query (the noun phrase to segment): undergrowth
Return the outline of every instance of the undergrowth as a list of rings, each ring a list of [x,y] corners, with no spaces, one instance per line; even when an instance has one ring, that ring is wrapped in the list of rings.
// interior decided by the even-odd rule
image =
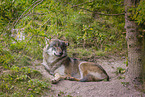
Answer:
[[[46,90],[47,92],[48,94],[48,90],[50,90],[51,85],[48,80],[43,79],[41,73],[38,71],[30,69],[32,68],[24,67],[19,67],[15,65],[14,65],[8,70],[3,71],[3,72],[0,76],[0,96],[5,97],[39,97],[41,95],[45,95]]]
[[[100,50],[97,51],[91,48],[68,48],[68,56],[71,57],[82,59],[85,58],[91,58],[93,56],[105,56],[108,54],[104,51]]]

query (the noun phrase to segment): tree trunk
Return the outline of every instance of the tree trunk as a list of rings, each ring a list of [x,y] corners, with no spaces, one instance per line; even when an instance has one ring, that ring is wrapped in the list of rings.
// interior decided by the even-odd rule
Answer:
[[[138,0],[124,0],[125,2],[124,1],[125,7],[125,20],[126,36],[127,41],[128,53],[128,75],[131,80],[136,83],[137,82],[139,81],[142,76],[142,38],[140,34],[141,34],[138,29],[140,27],[134,22],[136,21],[131,20],[130,15],[131,15],[131,11],[127,10],[130,9],[128,8],[135,7]]]
[[[143,82],[143,88],[145,93],[145,57],[144,59],[145,55],[145,34],[144,34],[143,47],[143,53],[142,57],[143,61],[143,70],[142,68],[143,74],[142,73]],[[145,33],[145,32],[144,31],[144,33]]]

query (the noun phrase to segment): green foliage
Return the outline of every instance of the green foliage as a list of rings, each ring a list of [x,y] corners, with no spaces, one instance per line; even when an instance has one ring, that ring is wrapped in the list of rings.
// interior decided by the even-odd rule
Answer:
[[[74,97],[70,95],[65,95],[65,93],[61,91],[58,93],[58,97]]]
[[[70,48],[72,47],[68,48],[68,55],[69,57],[73,57],[82,59],[87,58],[88,59],[95,56],[106,56],[107,55],[104,51],[98,50],[100,51],[95,51],[94,49],[90,48],[85,49],[81,48]]]
[[[123,74],[127,71],[126,70],[120,67],[117,67],[116,75],[117,74]]]
[[[77,46],[86,48],[87,47],[92,47],[96,50],[110,51],[115,49],[119,50],[123,50],[125,43],[126,45],[124,35],[122,35],[124,24],[124,20],[123,16],[115,16],[113,17],[100,15],[100,16],[94,13],[98,11],[104,14],[108,14],[121,13],[123,12],[122,1],[123,0],[118,0],[104,1],[102,0],[90,2],[89,0],[85,0],[77,1],[73,0],[67,1],[57,1],[53,0],[49,1],[44,0],[42,1],[35,1],[31,0],[27,1],[20,0],[16,0],[9,2],[12,6],[5,4],[8,2],[5,0],[0,4],[5,7],[4,8],[2,7],[3,12],[0,14],[7,14],[9,13],[13,15],[7,17],[12,18],[10,23],[4,23],[6,24],[2,30],[3,34],[0,36],[4,37],[6,33],[10,39],[11,40],[9,49],[14,53],[21,54],[19,53],[25,54],[34,58],[38,59],[42,59],[42,49],[44,45],[44,37],[53,38],[60,38],[64,40],[67,40],[71,42]],[[18,34],[22,32],[25,37],[25,39],[19,42],[16,38],[20,35]],[[2,18],[6,18],[7,15],[2,15],[4,16],[0,19],[3,20]],[[12,45],[12,41],[16,41],[16,43]],[[15,30],[19,30],[15,32],[10,32],[15,29]],[[9,30],[4,28],[9,26]],[[15,37],[10,37],[11,35],[15,35]],[[86,9],[90,10],[91,11],[86,11]],[[4,31],[9,31],[7,32]]]
[[[31,70],[30,68],[24,66],[32,65],[32,61],[37,60],[42,60],[42,54],[43,48],[45,44],[45,37],[50,38],[57,38],[69,41],[71,45],[68,49],[69,55],[71,57],[78,54],[77,58],[90,58],[94,56],[105,56],[107,52],[112,51],[112,52],[124,50],[126,46],[125,37],[124,31],[124,15],[110,16],[104,14],[119,14],[124,12],[123,0],[91,0],[93,1],[87,0],[1,0],[0,5],[0,38],[1,42],[0,47],[0,63],[4,72],[0,77],[0,96],[14,96],[18,97],[23,96],[39,96],[43,94],[47,88],[48,89],[49,84],[42,80],[42,76],[39,72],[35,70]],[[140,19],[144,19],[143,17],[141,18],[136,15],[135,18]],[[142,5],[140,5],[137,10],[140,10]],[[144,12],[139,12],[140,16]],[[123,72],[120,68],[118,72]]]
[[[118,79],[125,79],[125,77],[121,76],[119,76]]]
[[[87,0],[1,0],[0,5],[0,38],[1,42],[0,47],[0,63],[4,70],[8,69],[12,72],[2,76],[0,80],[4,82],[1,86],[0,94],[7,97],[10,93],[13,96],[24,96],[25,93],[27,93],[26,96],[33,96],[36,94],[41,94],[42,90],[46,87],[46,83],[36,79],[34,79],[38,77],[36,73],[40,74],[36,71],[30,69],[22,66],[26,66],[31,65],[31,61],[36,60],[42,60],[42,51],[45,44],[45,37],[50,38],[56,38],[66,40],[70,42],[71,46],[68,48],[69,56],[78,55],[77,57],[80,58],[88,57],[89,58],[93,56],[105,56],[107,52],[117,52],[126,49],[125,34],[121,32],[125,32],[124,25],[124,15],[118,15],[114,16],[110,14],[120,14],[124,13],[124,9],[123,0],[91,0],[93,1]],[[144,13],[144,7],[145,1],[141,0],[141,3],[132,11],[134,15],[132,18],[136,20],[139,24],[143,24],[145,19]],[[124,69],[118,68],[117,71],[119,73],[123,73]],[[37,77],[34,77],[35,73]],[[13,92],[15,88],[16,92]],[[16,66],[12,66],[15,64]]]
[[[144,21],[145,23],[145,8],[144,4],[145,6],[145,1],[143,0],[141,0],[138,6],[136,7],[138,8],[134,8],[132,9],[133,17],[132,18],[136,20],[138,24],[144,24],[145,26]]]
[[[30,96],[32,97],[41,95],[46,91],[44,90],[48,90],[50,88],[50,84],[47,82],[43,80],[42,79],[42,75],[38,71],[30,69],[31,68],[26,67],[22,67],[20,68],[14,65],[14,66],[11,67],[10,70],[4,71],[6,72],[1,75],[0,76],[0,96],[12,96],[19,97]]]
[[[99,12],[105,14],[123,13],[122,0],[113,0],[109,1],[105,0],[94,1],[90,2],[89,0],[83,0],[77,1],[73,0],[67,1],[43,0],[37,1],[31,0],[27,1],[21,0],[16,0],[12,1],[6,0],[2,0],[0,9],[2,10],[0,13],[3,17],[0,17],[1,29],[2,45],[0,49],[2,53],[1,60],[2,64],[17,63],[25,66],[30,64],[30,58],[33,59],[42,59],[42,50],[45,44],[45,37],[50,38],[57,38],[67,40],[73,44],[74,44],[74,47],[92,48],[96,51],[100,51],[104,52],[109,51],[116,50],[118,51],[124,49],[126,44],[125,39],[125,35],[121,34],[124,30],[124,16],[112,16],[100,15],[95,12]],[[18,40],[21,37],[26,37],[23,39]],[[20,36],[22,32],[23,36]],[[84,54],[86,55],[90,53]],[[88,9],[89,11],[85,10]]]
[[[23,49],[25,45],[25,42],[20,42],[22,43],[16,42],[18,43],[10,44],[9,50],[11,50],[12,52],[19,53],[17,52],[23,50]]]
[[[14,61],[14,59],[10,51],[7,50],[2,48],[1,46],[0,49],[0,54],[1,52],[0,57],[0,63],[3,67],[7,69],[8,68],[10,67],[10,63],[13,63]]]
[[[28,32],[34,34],[32,35],[36,35],[41,36],[41,35],[50,37],[54,38],[61,38],[66,39],[74,43],[76,43],[76,45],[87,47],[88,46],[95,46],[97,50],[98,49],[109,50],[108,48],[114,48],[111,43],[113,39],[114,43],[119,37],[120,39],[119,41],[124,40],[124,36],[122,35],[120,36],[122,29],[120,29],[119,33],[115,33],[117,29],[114,26],[113,30],[112,28],[109,30],[107,29],[111,27],[118,23],[119,20],[120,24],[119,28],[123,28],[124,24],[122,23],[125,23],[121,21],[121,17],[123,21],[123,19],[121,16],[117,17],[116,16],[114,21],[114,18],[106,16],[105,17],[101,16],[94,20],[94,19],[91,12],[87,12],[83,10],[72,8],[72,6],[81,2],[72,1],[68,2],[65,4],[67,2],[62,2],[56,1],[58,2],[52,1],[44,1],[37,5],[37,7],[33,9],[33,12],[31,9],[27,9],[31,12],[32,11],[32,13],[25,18],[22,18],[17,24],[17,28],[22,27],[20,28],[25,28],[25,33],[28,34]],[[99,9],[101,11],[100,9],[104,8],[104,10],[109,8],[110,6],[111,8],[111,3],[110,1],[108,6],[104,6],[102,1],[95,1],[97,2],[92,2],[84,4],[83,6],[83,4],[80,6],[91,10]],[[117,5],[121,5],[120,1],[117,1],[113,6],[117,7]],[[120,10],[114,12],[122,12],[122,5],[118,9],[120,8]],[[120,46],[120,43],[116,43],[114,44],[118,44],[122,49],[122,45]],[[105,13],[112,12],[113,9],[110,11],[105,12]],[[105,1],[107,5],[108,2],[106,1]],[[117,39],[116,35],[119,36]],[[117,48],[119,46],[118,45],[115,47]],[[96,6],[95,7],[96,4],[100,4]],[[105,21],[100,21],[100,20],[104,20]],[[72,3],[72,5],[70,4],[70,2]],[[115,26],[117,27],[119,26],[117,25]],[[116,1],[111,0],[114,2]],[[81,1],[84,2],[86,1]],[[107,20],[109,19],[110,21]]]
[[[40,0],[36,1],[32,0],[24,1],[26,0],[2,0],[0,8],[2,10],[0,13],[1,14],[0,21],[0,30],[1,34],[0,34],[2,42],[2,46],[0,48],[1,55],[0,61],[5,68],[10,68],[14,64],[20,66],[26,66],[31,65],[31,60],[42,60],[42,51],[45,44],[45,37],[50,38],[57,38],[69,41],[73,46],[75,48],[68,48],[73,50],[76,49],[75,52],[70,51],[70,57],[74,53],[80,53],[78,57],[80,58],[87,57],[91,57],[95,55],[100,56],[104,56],[105,52],[112,51],[120,51],[126,47],[125,36],[121,33],[124,32],[124,16],[121,15],[117,16],[113,16],[101,15],[98,13],[107,14],[117,14],[123,12],[122,0],[113,0],[109,1],[105,0],[93,0],[95,1],[83,0],[78,1],[76,0],[64,0],[66,1],[61,0],[57,1],[53,0]],[[21,37],[26,37],[24,38],[19,39]],[[20,36],[22,32],[23,36]],[[85,50],[82,50],[82,46],[83,48]]]
[[[127,82],[121,82],[121,84],[125,87],[129,85],[131,83]]]

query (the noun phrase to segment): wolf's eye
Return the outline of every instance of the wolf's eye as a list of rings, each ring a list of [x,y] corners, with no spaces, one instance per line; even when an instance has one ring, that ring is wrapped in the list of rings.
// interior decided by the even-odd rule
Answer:
[[[61,44],[62,49],[63,48],[67,47],[66,46],[64,42]]]
[[[67,46],[62,46],[63,49],[67,48],[65,47]]]

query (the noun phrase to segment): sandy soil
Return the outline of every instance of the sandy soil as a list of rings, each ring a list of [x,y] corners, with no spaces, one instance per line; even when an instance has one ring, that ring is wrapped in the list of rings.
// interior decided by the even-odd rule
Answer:
[[[54,90],[53,93],[49,94],[48,92],[48,96],[44,96],[47,97],[52,97],[50,96],[57,97],[71,96],[76,97],[145,97],[145,93],[140,92],[136,89],[127,76],[126,73],[118,76],[120,76],[126,79],[118,79],[118,77],[115,72],[117,71],[117,67],[121,67],[122,68],[127,69],[126,65],[125,64],[125,60],[122,56],[122,58],[117,58],[111,57],[110,59],[106,58],[102,59],[98,58],[92,58],[94,59],[89,61],[94,61],[100,64],[107,72],[111,79],[110,80],[110,81],[91,82],[80,82],[64,80],[59,82],[60,83],[54,84],[52,86],[52,90]],[[46,79],[47,78],[51,78],[53,76],[51,76],[44,70],[43,66],[36,66],[36,69],[40,71]]]

